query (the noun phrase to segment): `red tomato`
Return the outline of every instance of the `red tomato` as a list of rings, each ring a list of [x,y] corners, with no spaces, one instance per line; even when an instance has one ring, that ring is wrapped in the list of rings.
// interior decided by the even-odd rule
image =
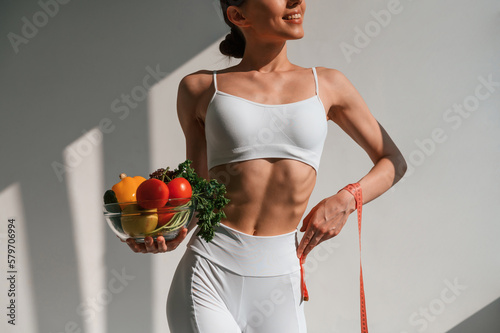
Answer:
[[[169,199],[185,198],[191,198],[192,194],[192,188],[188,180],[182,177],[178,177],[173,179],[167,184],[170,194]],[[189,201],[189,199],[185,200],[175,200],[171,201],[172,205],[181,205]]]
[[[158,211],[158,221],[157,228],[159,228],[163,226],[168,223],[171,219],[176,213],[177,212],[170,212],[170,213]]]
[[[138,204],[141,208],[146,209],[150,209],[159,208],[165,206],[168,201],[169,197],[169,189],[167,185],[162,181],[158,179],[148,179],[140,184],[136,192],[136,196]]]

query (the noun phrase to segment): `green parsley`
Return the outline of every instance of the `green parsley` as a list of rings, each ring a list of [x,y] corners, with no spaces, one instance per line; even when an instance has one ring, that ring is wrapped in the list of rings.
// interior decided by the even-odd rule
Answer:
[[[182,177],[188,180],[191,185],[193,193],[192,196],[196,202],[196,215],[200,229],[197,235],[203,238],[206,242],[210,242],[214,235],[214,230],[219,224],[222,218],[226,217],[223,208],[231,201],[225,197],[226,191],[225,185],[220,183],[215,179],[208,180],[199,176],[191,166],[192,161],[188,159],[184,162],[179,164],[177,169],[169,172],[167,167],[163,174],[172,179],[178,177]]]

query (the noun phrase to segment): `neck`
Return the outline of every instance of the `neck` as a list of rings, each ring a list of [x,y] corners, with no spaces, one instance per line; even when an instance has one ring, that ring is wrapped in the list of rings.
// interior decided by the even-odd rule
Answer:
[[[290,70],[292,65],[287,56],[287,48],[286,41],[272,42],[265,42],[259,41],[258,43],[250,39],[246,41],[245,51],[241,62],[236,66],[243,71],[257,71],[263,73],[285,71]]]

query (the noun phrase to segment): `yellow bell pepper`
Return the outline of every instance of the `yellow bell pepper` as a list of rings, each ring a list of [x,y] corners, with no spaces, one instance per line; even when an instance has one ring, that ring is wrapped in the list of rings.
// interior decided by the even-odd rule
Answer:
[[[125,174],[123,172],[120,176],[121,181],[114,185],[112,189],[115,193],[117,199],[119,203],[136,201],[136,191],[140,184],[146,180],[144,177],[138,176],[133,177],[129,177]]]

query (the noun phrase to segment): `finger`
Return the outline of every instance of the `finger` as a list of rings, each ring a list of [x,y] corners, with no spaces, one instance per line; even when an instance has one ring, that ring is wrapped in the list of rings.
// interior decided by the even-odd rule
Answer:
[[[305,264],[306,260],[306,258],[307,256],[303,254],[302,254],[300,258],[300,262],[301,260],[302,264]]]
[[[133,251],[137,253],[142,252],[140,247],[139,244],[137,244],[133,238],[128,238],[126,241],[126,242],[132,250]]]
[[[170,251],[175,250],[182,241],[183,241],[187,234],[187,228],[183,227],[185,228],[182,228],[178,235],[177,234],[176,238],[166,244],[168,244],[168,250]]]
[[[315,236],[307,245],[304,249],[302,255],[305,257],[310,253],[315,246],[317,246],[322,238],[322,237],[319,238]]]
[[[312,240],[310,241],[308,245],[304,250],[303,255],[305,256],[311,252],[313,248],[325,241],[326,241],[334,237],[338,234],[338,232],[334,232],[335,228],[334,226],[329,232],[322,232],[316,233]]]
[[[158,252],[163,252],[161,253],[167,252],[168,248],[164,237],[162,236],[158,236],[156,241],[157,241]]]
[[[148,249],[147,251],[146,247],[144,243],[137,243],[136,241],[136,246],[138,249],[138,253],[148,253]]]
[[[178,236],[176,237],[176,240],[180,241],[179,242],[179,243],[183,241],[187,235],[188,231],[188,230],[185,226],[180,232]]]
[[[147,252],[150,252],[155,253],[158,251],[156,247],[156,245],[152,237],[151,236],[147,236],[144,240],[145,240],[145,245]]]
[[[302,238],[297,250],[297,254],[299,258],[303,255],[304,250],[308,245],[311,240],[314,236],[315,231],[311,229],[313,228],[308,228],[303,237]]]
[[[303,232],[307,229],[308,224],[308,220],[304,219],[303,222],[302,227],[301,225],[300,231]]]
[[[312,240],[304,250],[303,254],[304,260],[305,261],[306,256],[317,246],[323,242],[331,238],[328,234],[325,234],[315,245],[313,241]]]

